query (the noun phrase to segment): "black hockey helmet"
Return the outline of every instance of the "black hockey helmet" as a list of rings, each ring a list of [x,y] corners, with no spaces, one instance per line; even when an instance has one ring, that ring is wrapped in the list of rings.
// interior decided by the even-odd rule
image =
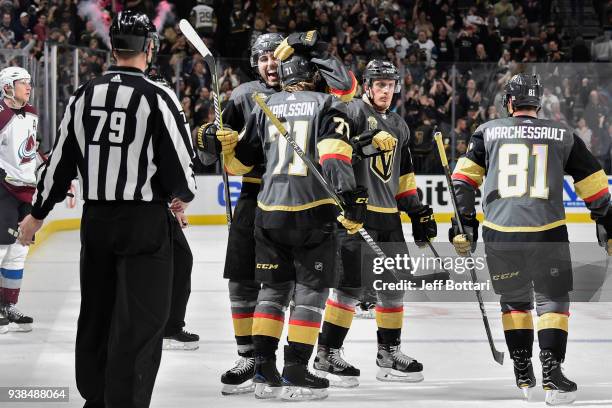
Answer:
[[[511,99],[514,108],[529,106],[539,109],[541,102],[541,98],[543,90],[538,75],[529,75],[522,73],[513,76],[504,86],[502,102],[504,108],[508,109],[508,103]]]
[[[261,55],[267,52],[273,52],[280,44],[283,40],[283,36],[279,33],[267,33],[258,36],[251,48],[251,53],[250,57],[251,67],[256,68],[258,65],[258,60]]]
[[[111,23],[110,32],[111,45],[113,50],[122,51],[127,51],[146,52],[149,42],[153,40],[154,48],[154,54],[158,51],[159,45],[159,41],[155,27],[151,22],[146,14],[130,10],[126,10],[118,13]]]
[[[391,62],[379,60],[376,59],[369,62],[366,67],[363,78],[363,82],[367,84],[371,88],[373,80],[382,79],[396,80],[396,85],[393,93],[399,93],[401,90],[400,77],[399,73],[397,69]]]
[[[294,53],[291,57],[281,62],[278,66],[278,73],[280,82],[282,86],[291,85],[300,82],[312,82],[317,72],[316,66],[307,58],[301,55]]]

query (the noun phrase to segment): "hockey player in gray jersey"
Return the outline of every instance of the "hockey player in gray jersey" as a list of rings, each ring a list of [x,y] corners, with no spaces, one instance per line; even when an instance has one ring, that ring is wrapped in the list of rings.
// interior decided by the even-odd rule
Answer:
[[[223,394],[233,394],[253,391],[253,386],[250,381],[254,372],[253,343],[252,338],[253,316],[261,284],[254,280],[255,266],[255,241],[253,233],[255,212],[262,174],[264,169],[262,165],[258,165],[243,176],[241,193],[236,206],[229,235],[224,272],[224,278],[229,279],[229,289],[234,332],[238,347],[239,360],[235,366],[222,375]],[[254,107],[252,93],[268,96],[280,90],[277,68],[278,60],[274,55],[274,51],[284,39],[277,32],[258,36],[251,50],[251,65],[260,79],[242,84],[234,90],[222,115],[226,130],[221,136],[226,146],[233,146],[237,141],[237,134],[230,129],[242,130]],[[315,56],[310,60],[321,68],[322,76],[321,81],[327,92],[343,100],[350,100],[355,92],[356,82],[352,73],[346,69],[338,59],[317,51],[320,47],[316,32],[312,32],[311,41],[306,44],[297,45],[295,41],[290,41],[299,50],[313,50]],[[221,150],[216,127],[211,124],[204,124],[199,129],[197,142],[200,157],[206,164],[216,161]],[[283,58],[287,58],[288,49],[293,48],[286,42],[281,49]],[[307,38],[308,33],[293,33],[291,39]]]
[[[393,258],[397,255],[408,254],[400,219],[400,211],[406,212],[411,218],[414,238],[417,243],[422,244],[436,236],[436,227],[431,208],[422,204],[417,194],[415,177],[409,146],[410,131],[406,123],[398,114],[389,111],[394,93],[399,92],[400,78],[397,69],[390,62],[374,60],[367,65],[364,75],[364,93],[361,99],[352,101],[347,105],[348,115],[358,139],[368,141],[382,153],[352,161],[357,184],[367,186],[369,198],[366,215],[365,228],[378,243],[395,243],[385,248],[386,255]],[[352,322],[356,304],[364,288],[372,284],[372,258],[362,257],[363,242],[359,236],[347,236],[341,249],[343,275],[341,283],[332,293],[327,302],[323,326],[314,365],[320,375],[328,375],[332,385],[343,387],[357,386],[360,372],[342,358],[340,352]],[[376,378],[381,381],[395,381],[414,382],[423,380],[422,364],[401,352],[400,340],[403,318],[403,301],[404,291],[377,291],[376,313],[378,348],[376,363],[380,368]]]
[[[235,174],[247,173],[256,164],[265,163],[265,167],[255,220],[256,259],[255,278],[262,283],[254,315],[253,334],[256,362],[256,397],[265,398],[277,395],[281,386],[280,398],[285,400],[318,399],[327,397],[328,381],[310,373],[306,367],[317,340],[322,314],[329,288],[336,279],[336,260],[335,235],[337,211],[334,201],[261,110],[257,109],[250,118],[242,139],[233,151],[224,153],[224,160],[229,171]],[[267,103],[274,114],[283,122],[295,140],[312,160],[320,164],[321,172],[332,187],[344,200],[345,210],[340,222],[354,234],[362,225],[368,196],[365,189],[357,187],[350,163],[352,150],[347,137],[350,131],[343,105],[329,94],[314,92],[316,77],[319,71],[309,59],[294,53],[280,64],[279,71],[283,91],[269,97]],[[288,344],[283,351],[285,359],[282,380],[276,368],[276,352],[283,328],[284,314],[291,298],[294,303],[289,319]]]
[[[458,162],[453,174],[453,181],[457,194],[458,206],[467,234],[459,235],[455,219],[448,235],[459,254],[468,254],[476,245],[479,223],[475,217],[475,193],[485,177],[483,196],[483,236],[489,269],[495,292],[501,296],[502,319],[506,341],[513,362],[517,385],[528,398],[536,382],[531,361],[534,332],[532,316],[534,291],[538,320],[537,329],[542,367],[542,385],[546,391],[546,401],[550,406],[574,402],[577,385],[565,377],[560,368],[566,353],[570,301],[568,293],[572,290],[572,271],[563,200],[563,173],[572,175],[577,193],[585,202],[598,226],[600,243],[607,245],[612,234],[612,217],[609,208],[610,197],[607,177],[596,160],[572,129],[563,124],[537,118],[542,90],[538,77],[519,74],[512,77],[504,88],[504,105],[511,117],[490,121],[477,128],[470,140],[468,151]]]

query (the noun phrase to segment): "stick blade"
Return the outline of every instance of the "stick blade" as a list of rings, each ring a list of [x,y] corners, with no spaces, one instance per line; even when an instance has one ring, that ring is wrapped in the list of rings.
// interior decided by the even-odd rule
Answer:
[[[504,357],[504,352],[500,352],[494,348],[493,347],[492,352],[494,359],[498,364],[503,365]]]
[[[212,56],[212,54],[193,27],[186,19],[181,19],[179,23],[179,27],[181,31],[185,36],[189,43],[191,43],[196,49],[203,57]]]

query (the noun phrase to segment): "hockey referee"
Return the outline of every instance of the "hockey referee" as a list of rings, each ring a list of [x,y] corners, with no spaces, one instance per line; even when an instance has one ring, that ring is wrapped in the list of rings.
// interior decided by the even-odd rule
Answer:
[[[174,207],[183,207],[194,198],[195,180],[192,169],[193,152],[189,128],[176,95],[146,78],[143,73],[154,58],[158,44],[155,29],[145,14],[128,10],[117,14],[111,25],[110,32],[113,54],[117,63],[102,76],[86,83],[70,98],[51,157],[39,177],[32,212],[20,225],[19,241],[28,246],[54,205],[64,199],[72,179],[78,176],[85,203],[81,223],[81,255],[80,260],[81,304],[76,343],[76,379],[78,390],[86,401],[85,407],[148,407],[161,358],[163,333],[169,313],[173,271],[171,219],[167,203],[172,201]]]

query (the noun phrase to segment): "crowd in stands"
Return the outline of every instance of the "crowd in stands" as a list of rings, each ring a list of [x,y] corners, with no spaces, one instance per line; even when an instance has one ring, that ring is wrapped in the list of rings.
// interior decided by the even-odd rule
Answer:
[[[601,37],[586,42],[576,31],[568,33],[551,0],[500,0],[465,2],[454,0],[267,0],[205,1],[214,9],[215,31],[203,36],[220,61],[220,92],[223,103],[240,83],[254,78],[248,62],[249,46],[259,34],[267,32],[286,33],[316,29],[328,44],[328,51],[339,58],[360,78],[367,62],[375,58],[390,60],[401,70],[402,92],[391,108],[404,117],[412,132],[412,146],[417,172],[428,173],[441,171],[434,163],[431,136],[434,125],[444,130],[453,161],[465,152],[470,134],[480,123],[506,115],[501,103],[501,86],[514,73],[535,71],[541,76],[544,92],[540,115],[571,125],[599,159],[607,172],[611,172],[612,122],[611,113],[612,43],[612,0],[593,2],[601,27]],[[72,55],[70,46],[79,46],[79,81],[84,81],[101,74],[110,62],[107,39],[99,33],[100,21],[79,17],[77,0],[0,0],[0,48],[27,48],[34,57],[41,59],[44,41],[53,41],[60,46],[59,58],[60,99],[67,100],[72,91]],[[187,43],[177,26],[179,18],[188,18],[197,1],[177,1],[159,29],[161,44],[156,72],[164,77],[177,92],[190,124],[194,126],[212,120],[211,80],[206,65]],[[113,5],[140,9],[155,18],[157,2],[146,0],[117,1],[101,0],[97,4],[111,13]]]

